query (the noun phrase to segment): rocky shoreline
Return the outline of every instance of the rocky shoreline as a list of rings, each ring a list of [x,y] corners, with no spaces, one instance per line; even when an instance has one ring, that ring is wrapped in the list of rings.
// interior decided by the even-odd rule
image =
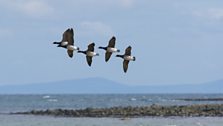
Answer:
[[[156,105],[137,107],[130,107],[132,106],[126,107],[122,107],[102,108],[89,108],[76,110],[68,109],[58,109],[48,110],[50,109],[44,110],[34,110],[27,112],[23,112],[11,113],[14,114],[22,114],[43,115],[55,116],[70,117],[109,117],[120,118],[124,118],[129,117],[127,118],[136,117],[150,117],[148,116],[155,117],[168,117],[172,116],[189,117],[209,116],[210,117],[223,117],[223,104],[203,104],[202,105],[198,105],[170,106],[164,106]]]
[[[190,101],[223,101],[223,98],[186,98],[182,99],[175,99],[177,100]]]

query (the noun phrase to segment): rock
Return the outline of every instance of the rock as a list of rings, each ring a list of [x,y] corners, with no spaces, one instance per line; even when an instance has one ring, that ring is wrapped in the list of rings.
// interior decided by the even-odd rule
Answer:
[[[200,116],[223,116],[223,104],[208,104],[203,105],[177,106],[163,106],[153,104],[153,105],[149,106],[135,107],[129,106],[125,107],[121,107],[101,108],[89,108],[77,110],[60,109],[48,110],[50,109],[44,110],[33,110],[28,112],[24,112],[12,113],[15,114],[23,114],[42,115],[63,116],[68,117],[117,117],[122,118],[131,117],[135,117],[156,116],[166,116],[164,117],[175,116],[189,117]]]

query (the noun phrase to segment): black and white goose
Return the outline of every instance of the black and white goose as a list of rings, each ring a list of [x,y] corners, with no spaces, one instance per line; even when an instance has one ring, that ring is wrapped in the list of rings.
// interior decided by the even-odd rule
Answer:
[[[60,42],[53,42],[53,44],[57,44],[58,46],[56,47],[60,47],[67,48],[68,42],[69,35],[70,36],[72,36],[72,30],[71,29],[67,29],[63,34],[62,39]]]
[[[131,51],[132,47],[130,46],[126,48],[125,53],[124,55],[116,55],[116,57],[120,57],[124,59],[123,64],[123,69],[125,73],[127,72],[129,61],[134,61],[137,59],[133,56],[131,56]]]
[[[119,51],[116,47],[115,49],[115,44],[116,38],[113,36],[109,41],[109,43],[107,47],[99,47],[99,49],[104,49],[106,51],[105,56],[105,61],[107,62],[110,58],[112,54],[112,53],[116,52],[120,52],[120,49]]]
[[[85,51],[78,51],[78,53],[82,53],[86,55],[86,59],[89,66],[91,66],[92,62],[92,58],[95,56],[99,56],[99,54],[95,52],[94,53],[94,49],[95,43],[92,43],[88,45],[88,49]]]
[[[53,44],[58,44],[57,48],[58,47],[66,48],[67,50],[67,52],[70,58],[71,57],[72,59],[73,55],[73,51],[78,50],[79,50],[79,48],[75,46],[74,45],[74,33],[72,27],[71,29],[67,29],[63,34],[62,40],[59,42],[53,42]]]

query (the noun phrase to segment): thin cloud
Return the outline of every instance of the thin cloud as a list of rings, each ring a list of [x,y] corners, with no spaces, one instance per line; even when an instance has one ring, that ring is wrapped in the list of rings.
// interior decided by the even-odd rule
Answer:
[[[193,13],[195,16],[209,18],[209,19],[213,19],[218,20],[223,19],[223,9],[221,8],[210,8],[210,9],[203,11],[194,11]]]
[[[135,1],[136,0],[122,0],[120,1],[122,6],[125,7],[127,7],[128,8],[133,6]]]
[[[23,0],[19,1],[6,1],[8,2],[4,1],[0,3],[4,5],[5,5],[7,9],[22,13],[32,17],[39,17],[46,16],[50,14],[54,11],[54,8],[52,7],[44,1],[40,0]]]
[[[18,5],[19,9],[25,13],[31,16],[39,16],[37,17],[47,15],[53,12],[53,8],[51,7],[46,3],[42,1],[28,1],[30,2],[23,3]]]
[[[88,8],[95,7],[105,8],[103,7],[108,8],[118,8],[116,7],[121,8],[119,7],[127,9],[133,7],[135,5],[136,1],[137,0],[111,0],[113,1],[109,0],[89,0],[91,1],[87,0],[78,0],[72,1],[70,0],[70,4],[71,4],[76,7],[84,7]]]
[[[114,34],[113,33],[112,28],[109,26],[101,22],[95,22],[85,21],[81,23],[81,28],[85,31],[89,32],[90,33],[102,35],[105,36]]]

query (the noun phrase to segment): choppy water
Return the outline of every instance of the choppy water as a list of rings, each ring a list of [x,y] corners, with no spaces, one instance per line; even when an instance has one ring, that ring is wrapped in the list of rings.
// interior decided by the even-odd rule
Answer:
[[[212,102],[204,101],[198,101],[200,102],[192,101],[185,101],[177,100],[175,99],[188,98],[216,98],[223,97],[223,94],[214,94],[210,95],[200,94],[153,94],[136,94],[126,95],[121,95],[0,95],[0,114],[0,126],[72,126],[123,126],[223,126],[223,118],[215,117],[209,118],[211,117],[181,118],[183,117],[164,118],[160,117],[156,118],[146,117],[148,118],[137,118],[122,120],[115,118],[71,118],[53,117],[43,116],[21,115],[12,115],[6,114],[11,112],[26,111],[37,109],[47,109],[62,108],[77,109],[91,107],[103,108],[107,107],[120,106],[144,106],[153,104],[168,105],[178,105],[201,104],[214,104],[219,103],[223,104],[223,101],[210,101]]]

